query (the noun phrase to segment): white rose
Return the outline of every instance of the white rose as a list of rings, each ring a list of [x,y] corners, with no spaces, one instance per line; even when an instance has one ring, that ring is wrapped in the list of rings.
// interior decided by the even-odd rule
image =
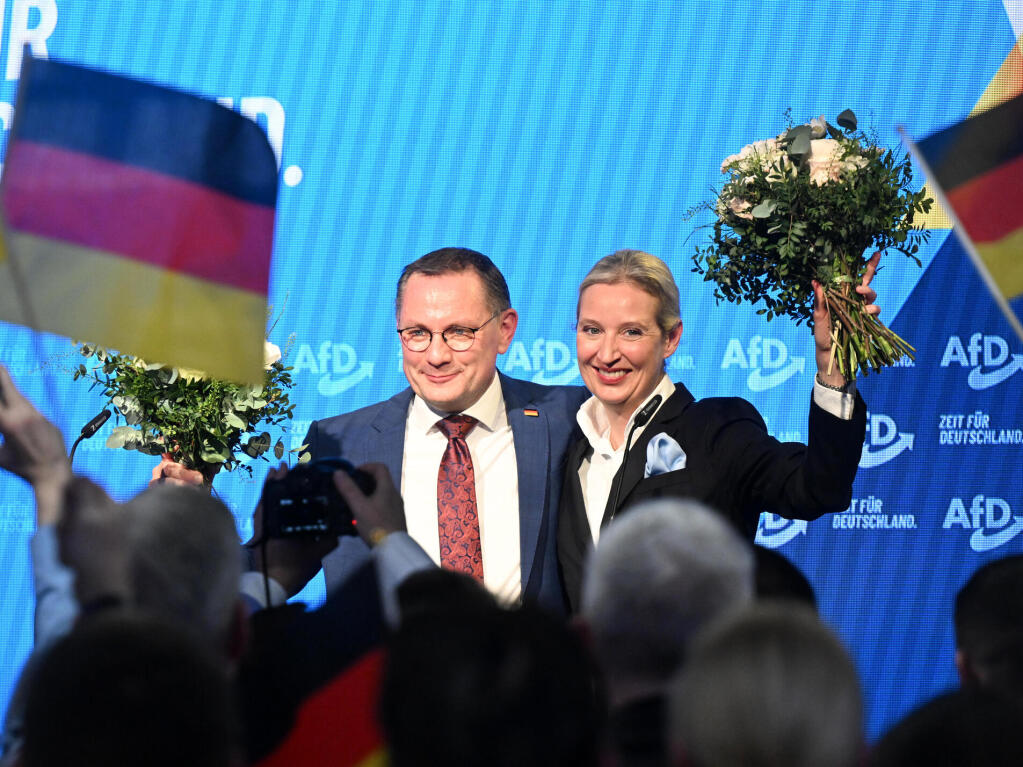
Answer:
[[[202,380],[208,377],[207,374],[200,370],[188,368],[183,368],[179,367],[177,369],[179,377],[187,381],[197,381]]]
[[[827,129],[826,117],[822,116],[812,119],[809,123],[811,139],[821,139],[826,135]]]
[[[282,356],[280,348],[275,344],[268,341],[264,341],[264,368],[268,369],[276,362],[280,360]]]
[[[833,180],[835,180],[832,174],[832,166],[828,165],[826,166],[822,165],[815,168],[811,168],[809,177],[811,183],[817,186],[822,186]]]
[[[809,171],[811,183],[820,186],[839,179],[843,165],[839,159],[843,150],[839,141],[831,139],[811,140],[811,152],[807,165]]]
[[[725,173],[732,164],[737,163],[744,158],[739,154],[734,154],[727,157],[722,161],[720,172]]]
[[[869,163],[867,159],[861,156],[852,156],[845,159],[842,164],[842,169],[844,173],[852,174],[866,167]]]
[[[779,153],[778,143],[776,139],[766,139],[757,141],[743,147],[739,153],[726,157],[721,166],[721,172],[726,172],[730,166],[737,165],[742,166],[747,160],[756,159],[761,164],[768,160],[773,160]]]
[[[817,139],[811,141],[811,150],[810,161],[818,161],[822,162],[831,160],[840,156],[842,152],[842,148],[839,141],[832,139]]]
[[[750,211],[751,206],[749,202],[740,198],[732,198],[728,204],[728,209],[735,215],[740,218],[748,220],[752,220],[753,217]]]

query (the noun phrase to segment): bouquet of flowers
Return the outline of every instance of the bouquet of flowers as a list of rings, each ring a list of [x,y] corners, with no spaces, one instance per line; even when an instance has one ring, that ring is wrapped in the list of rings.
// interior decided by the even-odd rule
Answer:
[[[821,282],[832,321],[832,364],[847,378],[894,364],[905,355],[913,357],[913,348],[865,310],[863,298],[853,289],[861,282],[871,250],[895,249],[921,264],[915,254],[930,232],[913,225],[915,214],[927,212],[932,203],[923,190],[913,192],[910,157],[897,157],[858,130],[855,115],[848,109],[837,117],[838,129],[821,117],[788,129],[776,137],[752,143],[722,162],[721,171],[727,177],[713,205],[703,205],[716,213],[710,245],[696,248],[694,271],[715,282],[715,297],[737,303],[743,300],[764,305],[757,312],[769,319],[786,314],[799,322],[812,321],[813,294],[812,279]]]
[[[207,378],[201,371],[172,367],[112,351],[96,345],[79,343],[79,351],[84,357],[96,360],[99,364],[91,368],[79,363],[73,374],[74,381],[84,377],[102,388],[104,396],[127,425],[114,428],[106,443],[106,447],[133,450],[152,455],[168,454],[172,459],[203,474],[205,486],[209,486],[218,470],[240,468],[252,474],[251,467],[241,462],[241,453],[266,460],[263,454],[270,450],[271,438],[269,432],[253,433],[262,423],[277,425],[292,417],[294,406],[290,404],[288,393],[292,386],[291,368],[284,365],[280,348],[266,341],[264,345],[265,381],[260,388]],[[283,440],[279,438],[273,450],[279,460],[285,453]]]

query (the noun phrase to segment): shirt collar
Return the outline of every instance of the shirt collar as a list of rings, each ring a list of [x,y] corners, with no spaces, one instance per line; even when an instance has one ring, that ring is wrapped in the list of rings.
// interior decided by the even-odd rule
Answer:
[[[609,454],[617,452],[611,448],[609,438],[610,424],[603,406],[595,396],[591,396],[580,408],[577,414],[577,421],[585,437],[593,448]],[[675,393],[675,387],[667,374],[663,374],[653,392],[633,411],[626,425],[625,432],[627,436],[633,424],[637,413],[646,405],[655,394],[661,395],[662,399],[647,423],[649,423],[671,395]],[[637,430],[636,435],[641,433],[645,425]],[[625,446],[619,446],[619,451]]]
[[[497,431],[507,425],[507,415],[499,376],[495,373],[492,382],[477,401],[460,413],[476,418],[479,425],[491,432]],[[436,427],[436,422],[453,413],[435,410],[419,396],[415,394],[409,412],[409,429],[411,433],[425,434]]]

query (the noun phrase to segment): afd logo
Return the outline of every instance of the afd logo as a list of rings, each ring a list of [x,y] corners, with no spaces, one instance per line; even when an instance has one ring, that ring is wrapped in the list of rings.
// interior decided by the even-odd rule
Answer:
[[[774,549],[792,541],[798,534],[806,535],[808,524],[806,520],[791,520],[766,512],[760,515],[755,542],[760,545]]]
[[[1000,498],[975,495],[967,506],[966,501],[957,497],[951,499],[943,524],[944,530],[956,527],[973,531],[970,540],[970,546],[975,552],[982,553],[995,549],[1007,543],[1023,531],[1023,516],[1014,515],[1011,507],[1008,502]]]
[[[350,389],[361,382],[373,378],[374,362],[360,362],[354,348],[346,343],[334,343],[330,341],[323,341],[315,352],[310,344],[304,343],[299,345],[293,367],[296,376],[306,373],[320,376],[317,385],[318,394],[327,397],[336,396]]]
[[[910,433],[900,433],[894,420],[885,414],[867,412],[867,432],[858,467],[865,468],[873,468],[883,464],[893,459],[904,451],[913,449],[914,435]]]
[[[798,372],[802,373],[805,369],[805,357],[790,356],[787,346],[780,340],[756,335],[749,339],[748,346],[745,350],[740,339],[732,338],[728,343],[721,365],[722,370],[737,365],[743,369],[750,371],[747,380],[747,386],[751,391],[762,392],[782,384]]]
[[[504,372],[515,377],[526,378],[536,383],[547,385],[566,385],[572,383],[579,375],[577,363],[568,346],[561,341],[536,338],[528,345],[522,341],[514,341],[509,348],[503,367]]]
[[[978,391],[998,385],[1023,368],[1023,354],[1010,354],[1009,346],[1006,340],[999,336],[991,336],[973,333],[965,345],[959,336],[950,335],[939,366],[948,367],[953,364],[971,368],[967,381],[970,388]]]

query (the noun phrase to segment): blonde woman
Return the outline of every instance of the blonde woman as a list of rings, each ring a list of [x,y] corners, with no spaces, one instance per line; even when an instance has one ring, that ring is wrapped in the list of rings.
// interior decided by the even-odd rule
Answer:
[[[809,445],[779,442],[769,435],[764,422],[754,407],[744,399],[728,397],[697,400],[682,383],[673,383],[665,373],[665,362],[677,348],[682,334],[678,288],[665,262],[643,251],[621,250],[600,260],[581,282],[577,310],[577,356],[583,380],[592,395],[577,415],[584,436],[568,453],[560,512],[558,542],[560,564],[571,609],[577,609],[583,563],[606,524],[637,501],[660,496],[693,497],[718,510],[752,541],[761,511],[768,511],[790,518],[811,519],[847,508],[865,433],[865,405],[855,390],[855,382],[827,372],[830,349],[829,323],[818,284],[814,332],[818,370],[810,406]],[[878,263],[876,255],[857,291],[867,299],[870,313],[877,313],[875,292],[868,286]]]

